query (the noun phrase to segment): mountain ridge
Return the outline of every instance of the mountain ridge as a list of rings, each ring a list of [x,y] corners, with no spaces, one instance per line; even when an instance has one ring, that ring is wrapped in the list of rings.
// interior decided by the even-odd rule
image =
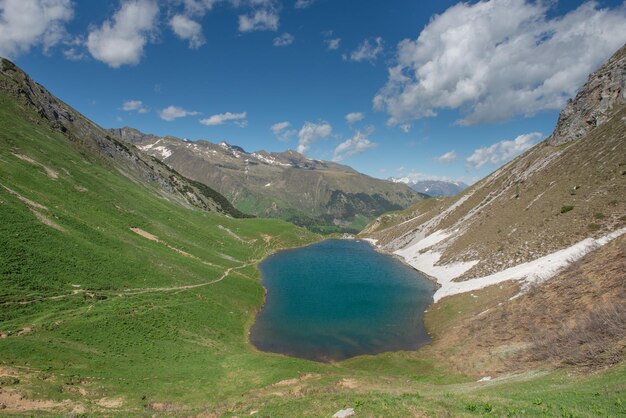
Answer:
[[[105,130],[56,97],[44,87],[33,80],[22,70],[9,60],[0,57],[0,90],[19,100],[36,111],[53,129],[59,131],[75,146],[87,155],[100,158],[147,187],[156,188],[162,196],[184,205],[204,210],[215,211],[236,217],[244,217],[249,216],[234,208],[224,197],[208,186],[196,183],[150,157],[114,138]],[[33,120],[36,124],[41,122]]]
[[[421,180],[414,180],[409,177],[391,177],[389,180],[396,183],[402,183],[406,184],[414,190],[432,197],[452,196],[462,192],[464,190],[470,186],[460,181],[449,181],[429,179]]]
[[[108,130],[111,134],[135,146],[144,152],[162,161],[187,177],[210,186],[226,196],[239,210],[259,216],[280,218],[321,232],[326,231],[358,232],[370,220],[382,213],[392,210],[400,210],[426,197],[403,184],[396,184],[362,174],[348,166],[334,162],[311,159],[295,151],[273,152],[262,151],[248,152],[241,147],[223,142],[217,144],[204,140],[190,141],[170,136],[162,137],[144,133],[134,128],[127,127]]]

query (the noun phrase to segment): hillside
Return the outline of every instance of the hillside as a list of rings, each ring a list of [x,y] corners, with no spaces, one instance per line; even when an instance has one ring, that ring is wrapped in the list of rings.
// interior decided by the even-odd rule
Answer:
[[[114,167],[125,175],[140,183],[157,191],[165,198],[176,201],[184,205],[222,213],[237,217],[245,216],[242,212],[238,211],[222,196],[209,187],[197,183],[182,176],[157,160],[143,154],[114,138],[110,134],[52,95],[42,86],[35,82],[11,62],[2,58],[0,62],[0,90],[12,97],[16,98],[20,104],[34,110],[50,126],[67,137],[79,152],[95,157],[99,157],[101,161]],[[33,119],[33,123],[40,125],[41,121]]]
[[[403,185],[373,178],[359,173],[347,166],[327,161],[312,160],[292,150],[280,153],[270,153],[263,151],[249,153],[240,147],[223,142],[216,144],[206,141],[191,142],[172,137],[160,137],[145,134],[133,128],[110,129],[112,134],[133,145],[190,178],[214,188],[225,196],[241,211],[263,217],[279,218],[322,232],[342,231],[357,232],[368,222],[384,212],[403,209],[425,197]]]
[[[454,329],[457,311],[466,320],[468,304],[430,310],[428,319],[436,344],[416,352],[393,352],[328,364],[258,352],[248,343],[248,331],[265,297],[256,263],[278,249],[306,245],[321,237],[284,221],[268,219],[240,219],[215,195],[200,194],[208,189],[198,186],[132,147],[115,142],[99,128],[40,87],[4,60],[0,92],[0,414],[48,416],[330,416],[347,407],[355,408],[359,416],[472,416],[478,414],[521,415],[614,416],[623,413],[623,365],[587,377],[552,371],[503,375],[488,382],[477,382],[481,371],[459,367],[459,351],[442,359],[445,349],[456,350],[455,343],[445,339],[442,330]],[[616,241],[603,248],[613,260]],[[45,100],[35,100],[35,92],[46,93]]]
[[[431,180],[413,180],[407,177],[402,177],[400,178],[390,178],[390,181],[397,183],[403,183],[408,185],[412,189],[418,192],[432,197],[453,196],[462,192],[468,187],[465,183],[459,181],[451,182],[453,181]]]
[[[546,342],[556,337],[547,330],[555,332],[564,327],[581,327],[601,309],[616,309],[611,320],[621,325],[606,335],[584,334],[611,352],[609,363],[621,358],[619,341],[624,339],[624,285],[626,278],[623,249],[626,227],[626,50],[624,46],[601,68],[593,74],[561,114],[556,129],[551,136],[456,197],[434,199],[418,203],[406,211],[382,216],[366,228],[362,235],[376,241],[381,250],[395,253],[411,265],[435,278],[440,286],[435,296],[436,310],[459,311],[463,315],[452,315],[455,326],[442,331],[437,346],[446,351],[452,345],[467,348],[469,357],[475,354],[482,359],[473,366],[462,361],[455,361],[460,369],[490,371],[489,361],[532,349],[536,331],[542,329]],[[527,353],[519,358],[495,370],[515,370],[532,357]]]

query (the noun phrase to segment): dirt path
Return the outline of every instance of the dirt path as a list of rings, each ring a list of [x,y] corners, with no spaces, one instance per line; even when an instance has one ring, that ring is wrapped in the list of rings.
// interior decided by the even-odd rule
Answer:
[[[220,278],[207,282],[198,284],[177,286],[172,287],[154,288],[126,289],[124,289],[122,295],[134,295],[153,292],[162,292],[177,291],[193,289],[202,287],[214,284],[220,282],[226,278],[231,272],[248,267],[257,263],[258,259],[253,261],[236,267],[231,267],[224,271],[224,272]]]

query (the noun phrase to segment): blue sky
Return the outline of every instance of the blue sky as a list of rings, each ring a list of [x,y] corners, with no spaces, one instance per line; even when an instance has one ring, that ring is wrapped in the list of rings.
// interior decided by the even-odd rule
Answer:
[[[375,177],[445,178],[474,182],[552,132],[560,108],[593,71],[626,41],[626,7],[622,1],[555,1],[499,0],[459,3],[455,1],[297,0],[126,0],[116,1],[0,0],[0,55],[7,56],[63,100],[104,127],[132,126],[149,133],[232,143],[251,151],[299,149],[311,158],[334,159]]]

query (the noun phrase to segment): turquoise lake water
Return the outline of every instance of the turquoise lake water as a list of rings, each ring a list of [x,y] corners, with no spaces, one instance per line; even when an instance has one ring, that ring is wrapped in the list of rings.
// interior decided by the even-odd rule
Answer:
[[[389,256],[378,253],[366,242],[350,240],[327,240],[307,247],[282,251],[269,257],[260,264],[263,285],[267,290],[266,302],[251,330],[250,341],[260,350],[320,361],[336,361],[359,355],[401,350],[413,350],[430,341],[423,323],[423,314],[432,300],[436,285],[411,268]]]

